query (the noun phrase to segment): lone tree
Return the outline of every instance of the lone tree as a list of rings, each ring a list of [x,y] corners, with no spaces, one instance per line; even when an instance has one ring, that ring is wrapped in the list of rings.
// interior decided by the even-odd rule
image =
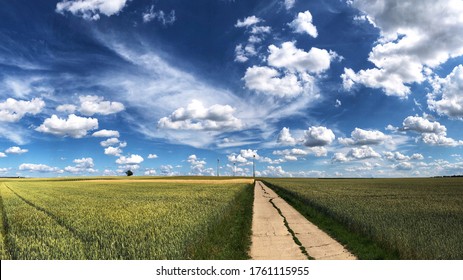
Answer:
[[[133,174],[134,173],[130,170],[129,170],[124,173],[128,176],[132,176]]]

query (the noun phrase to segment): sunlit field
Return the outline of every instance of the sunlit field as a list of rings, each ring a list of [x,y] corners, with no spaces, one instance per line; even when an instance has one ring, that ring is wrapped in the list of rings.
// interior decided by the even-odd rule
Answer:
[[[266,179],[278,193],[292,204],[302,213],[347,246],[355,254],[364,259],[388,258],[411,259],[463,259],[463,178],[425,178],[421,179]]]
[[[251,179],[213,180],[206,178],[159,179],[140,178],[37,179],[24,179],[4,180],[0,182],[2,217],[2,228],[1,259],[246,259],[249,245],[253,196]]]

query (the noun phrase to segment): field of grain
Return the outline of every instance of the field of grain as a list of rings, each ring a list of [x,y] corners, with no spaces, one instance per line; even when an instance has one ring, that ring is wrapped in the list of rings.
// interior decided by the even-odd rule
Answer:
[[[0,182],[2,217],[2,230],[1,259],[236,259],[247,258],[252,210],[252,187],[249,180],[234,181],[220,180],[177,180],[160,181],[144,179],[140,181],[135,179],[121,180],[112,178],[106,179],[81,180],[77,179],[67,180],[29,180],[25,179],[7,180]],[[221,232],[226,227],[228,235]]]
[[[270,183],[277,192],[291,203],[309,219],[313,218],[323,225],[325,219],[331,219],[340,224],[342,229],[338,230],[336,225],[327,223],[321,227],[338,239],[345,239],[348,247],[361,258],[389,258],[412,259],[463,259],[463,178],[430,178],[428,179],[266,179],[265,182]],[[345,237],[336,235],[344,230],[353,234],[357,239],[366,238],[378,245],[383,252],[376,255],[371,253],[371,249],[362,248],[362,243]]]

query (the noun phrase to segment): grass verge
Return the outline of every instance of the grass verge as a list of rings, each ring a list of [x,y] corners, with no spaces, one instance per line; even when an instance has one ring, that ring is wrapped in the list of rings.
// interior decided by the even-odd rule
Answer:
[[[254,194],[254,186],[250,184],[242,191],[241,191],[229,205],[229,213],[219,220],[215,226],[211,227],[210,231],[188,247],[186,251],[186,255],[187,259],[191,259],[200,260],[204,259],[219,260],[231,260],[248,259],[250,258],[248,254],[251,243],[252,217]]]
[[[400,259],[398,252],[388,250],[380,246],[371,239],[360,234],[349,230],[346,226],[318,209],[316,205],[306,199],[295,193],[265,181],[263,181],[267,186],[274,190],[277,194],[291,205],[309,220],[342,244],[359,259],[369,260],[392,259]]]

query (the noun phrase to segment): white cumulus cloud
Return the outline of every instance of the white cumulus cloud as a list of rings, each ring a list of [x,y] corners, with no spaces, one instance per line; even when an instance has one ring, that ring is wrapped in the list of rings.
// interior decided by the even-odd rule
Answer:
[[[393,166],[396,170],[403,170],[408,171],[413,169],[413,165],[411,163],[407,162],[403,162],[399,163]]]
[[[15,146],[11,147],[5,150],[5,153],[16,154],[20,154],[27,153],[28,151],[28,149],[23,149],[19,147]]]
[[[353,148],[347,153],[347,157],[348,157],[359,160],[371,158],[377,158],[381,157],[380,154],[379,154],[370,147],[368,146],[364,146],[357,148]]]
[[[304,12],[300,12],[297,16],[292,22],[288,24],[296,33],[306,33],[314,38],[318,36],[317,28],[313,25],[312,20],[312,15],[309,10]]]
[[[86,95],[88,96],[80,96],[79,98],[80,102],[80,106],[79,110],[82,114],[87,116],[91,116],[95,114],[107,115],[117,113],[124,110],[125,108],[123,104],[119,102],[104,101],[104,97],[96,96]]]
[[[247,163],[245,162],[249,161],[240,154],[236,155],[238,154],[232,154],[227,156],[228,161],[236,163]]]
[[[249,89],[273,96],[282,97],[294,97],[300,95],[305,89],[304,85],[300,82],[295,74],[290,74],[282,75],[275,69],[270,67],[264,66],[253,66],[248,68],[243,78],[245,82],[246,87]],[[306,86],[311,87],[311,83]]]
[[[417,132],[421,134],[421,138],[423,142],[430,145],[445,146],[454,146],[463,145],[463,140],[455,140],[451,138],[447,137],[447,128],[443,125],[436,121],[432,122],[422,117],[416,116],[409,116],[403,120],[403,126],[402,130],[407,131],[413,131]]]
[[[283,145],[292,146],[296,144],[297,142],[298,141],[294,138],[292,136],[288,127],[283,127],[278,135],[277,142],[278,143]]]
[[[88,130],[98,129],[98,120],[94,118],[90,118],[80,117],[72,114],[66,119],[62,119],[55,115],[53,115],[45,120],[36,130],[40,132],[47,133],[59,136],[69,136],[73,138],[81,138],[87,135]]]
[[[98,171],[94,169],[94,165],[93,158],[88,157],[88,158],[75,159],[72,161],[76,164],[73,166],[68,166],[64,168],[64,171],[72,173],[81,173],[83,172],[94,173]]]
[[[194,100],[185,108],[181,107],[174,111],[170,116],[161,118],[158,122],[158,128],[161,128],[177,130],[193,130],[216,131],[230,131],[237,130],[243,127],[242,121],[234,116],[235,109],[228,105],[222,105],[216,104],[206,108],[199,100]]]
[[[254,44],[250,43],[245,45],[239,44],[235,47],[235,61],[243,63],[244,62],[248,61],[249,57],[256,56],[257,54],[257,52]]]
[[[372,148],[368,146],[362,146],[360,147],[356,147],[352,148],[346,153],[335,153],[333,157],[332,158],[332,162],[346,162],[359,160],[363,160],[375,158],[379,158],[382,156],[378,153]]]
[[[45,173],[50,172],[58,172],[60,169],[56,167],[51,167],[47,165],[43,164],[38,164],[24,163],[19,166],[19,170],[24,171],[37,172],[41,172]]]
[[[142,157],[139,155],[134,154],[128,157],[124,156],[120,156],[116,161],[117,164],[124,165],[137,165],[144,161],[143,157]]]
[[[114,147],[110,146],[104,149],[104,153],[105,155],[120,156],[122,153],[122,149],[121,151],[120,147]]]
[[[214,169],[212,168],[207,168],[205,167],[206,163],[207,162],[203,160],[198,158],[195,154],[193,154],[188,157],[187,162],[190,163],[190,174],[193,175],[214,175]]]
[[[154,154],[149,154],[147,158],[150,159],[154,159],[158,158],[158,155]]]
[[[403,124],[403,130],[412,130],[421,133],[425,133],[446,134],[447,130],[445,126],[436,121],[432,122],[422,117],[416,116],[409,116],[404,119]]]
[[[448,117],[462,120],[463,118],[463,65],[457,65],[453,70],[448,76],[442,79],[438,79],[434,85],[434,92],[428,95],[428,101],[427,101],[429,108],[435,111],[439,114],[449,116]]]
[[[108,130],[105,129],[97,131],[92,134],[93,137],[98,137],[111,138],[113,137],[118,138],[120,135],[118,131],[112,130]]]
[[[332,130],[322,126],[313,126],[304,132],[304,145],[310,147],[325,146],[330,144],[334,141],[335,137],[335,136]]]
[[[113,146],[119,144],[120,142],[121,141],[117,138],[113,138],[115,137],[111,138],[110,138],[106,140],[100,142],[100,145],[103,147]]]
[[[314,99],[319,97],[315,83],[315,79],[314,75],[322,73],[330,68],[330,64],[333,59],[338,58],[337,54],[333,52],[313,47],[307,52],[296,47],[294,42],[290,41],[282,43],[281,48],[271,44],[268,48],[267,66],[256,66],[248,67],[243,78],[245,85],[248,89],[272,96],[283,98],[293,98],[303,94],[309,96]]]
[[[454,139],[448,137],[447,138],[445,134],[438,135],[440,134],[430,133],[424,133],[421,135],[424,143],[431,145],[444,146],[456,146],[463,145],[463,141],[461,140],[458,141]]]
[[[418,153],[414,153],[411,157],[411,159],[416,160],[423,160],[424,158],[424,156],[423,155]]]
[[[41,112],[45,106],[45,102],[39,98],[35,98],[29,101],[19,100],[13,98],[9,98],[5,101],[0,103],[0,122],[16,122],[23,118],[27,114],[35,115]]]
[[[380,31],[380,37],[371,51],[368,60],[374,64],[373,68],[365,69],[355,72],[348,67],[342,76],[344,88],[349,90],[356,84],[362,84],[368,87],[381,89],[388,95],[404,97],[410,94],[410,85],[414,83],[422,83],[425,79],[426,72],[436,68],[451,58],[463,55],[463,46],[460,39],[463,35],[463,6],[459,0],[444,0],[440,1],[428,0],[419,1],[407,0],[379,0],[374,2],[366,0],[351,0],[350,4],[361,11],[366,19]]]
[[[410,160],[410,157],[403,154],[399,152],[385,152],[384,155],[385,158],[389,160],[404,161]]]
[[[284,4],[286,9],[289,10],[294,7],[296,0],[284,0]]]
[[[109,17],[120,12],[126,4],[127,0],[64,0],[57,3],[56,8],[56,12],[63,14],[66,12],[69,12],[76,16],[82,17],[87,20],[97,20],[100,18],[100,14],[103,14]]]
[[[386,140],[390,138],[378,130],[364,130],[359,128],[355,128],[351,133],[351,138],[339,138],[338,140],[341,144],[346,145],[375,145],[383,143]]]
[[[269,54],[267,59],[269,65],[279,68],[285,68],[293,72],[301,72],[320,73],[329,69],[332,58],[335,54],[331,54],[326,50],[313,47],[307,52],[301,49],[299,49],[295,46],[295,42],[288,41],[283,43],[280,48],[274,45],[268,46]]]
[[[248,17],[247,17],[242,20],[238,20],[234,27],[236,27],[240,28],[241,27],[247,27],[258,24],[258,23],[262,21],[263,20],[253,15]]]
[[[146,169],[144,173],[144,175],[149,176],[153,176],[157,174],[157,171],[154,169]]]

